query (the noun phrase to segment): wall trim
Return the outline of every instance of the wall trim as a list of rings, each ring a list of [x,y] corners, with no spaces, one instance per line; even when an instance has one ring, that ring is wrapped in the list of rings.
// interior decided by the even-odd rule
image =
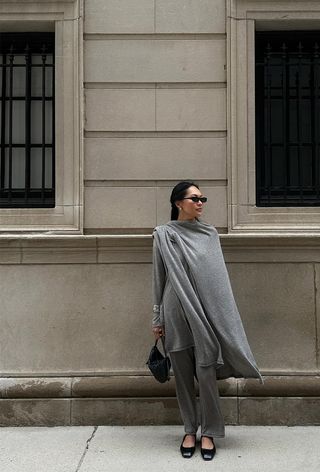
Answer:
[[[105,263],[109,264],[152,263],[152,234],[143,235],[56,235],[20,235],[0,236],[0,264],[92,264]],[[237,262],[263,262],[267,263],[286,262],[306,262],[315,263],[320,262],[320,237],[316,235],[299,234],[301,235],[261,235],[248,234],[244,235],[228,234],[220,234],[220,240],[226,263]]]
[[[150,374],[130,375],[117,375],[109,373],[109,375],[67,376],[46,377],[32,376],[19,377],[15,376],[0,376],[0,398],[81,398],[95,398],[170,397],[175,396],[175,385],[174,376],[164,384],[158,384]],[[218,380],[220,395],[224,397],[308,397],[320,397],[320,371],[318,374],[306,375],[302,373],[298,375],[263,375],[265,382],[262,386],[257,379],[236,379]]]
[[[280,2],[264,0],[227,0],[227,67],[228,71],[227,86],[227,101],[228,133],[227,148],[228,186],[228,229],[230,233],[289,232],[302,232],[312,234],[320,234],[320,207],[256,207],[255,168],[255,75],[254,42],[255,29],[271,29],[273,24],[278,31],[283,23],[283,29],[310,28],[317,24],[320,30],[320,3],[313,1],[285,0]]]
[[[25,24],[28,31],[38,31],[41,27],[55,31],[55,87],[56,91],[55,102],[56,115],[55,119],[56,127],[55,145],[56,151],[56,206],[52,208],[24,208],[0,209],[0,232],[7,233],[14,231],[20,233],[43,231],[50,231],[60,233],[81,233],[83,229],[83,92],[83,42],[82,37],[83,25],[83,0],[30,0],[17,2],[9,1],[0,1],[0,27],[6,31],[22,31]]]

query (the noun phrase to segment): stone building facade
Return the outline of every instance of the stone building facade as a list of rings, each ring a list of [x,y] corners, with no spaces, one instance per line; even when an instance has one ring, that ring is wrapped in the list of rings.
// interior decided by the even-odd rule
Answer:
[[[180,422],[174,391],[174,378],[165,385],[156,384],[144,364],[153,340],[151,333],[151,280],[152,228],[170,219],[169,194],[178,180],[195,179],[209,200],[202,218],[215,226],[219,233],[234,293],[254,355],[265,379],[265,384],[243,379],[220,382],[223,407],[227,424],[320,424],[319,348],[320,206],[258,207],[255,203],[255,98],[254,71],[255,31],[320,30],[320,5],[318,1],[277,0],[0,0],[0,32],[55,32],[55,206],[50,208],[0,208],[0,425],[166,424]]]

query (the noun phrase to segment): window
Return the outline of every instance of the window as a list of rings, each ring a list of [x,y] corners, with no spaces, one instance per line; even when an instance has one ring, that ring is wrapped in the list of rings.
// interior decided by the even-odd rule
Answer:
[[[16,42],[15,49],[6,48],[6,84],[1,83],[2,105],[5,111],[5,122],[0,125],[0,131],[4,128],[0,149],[0,234],[37,232],[47,234],[78,234],[83,232],[83,67],[83,42],[82,38],[83,0],[33,0],[14,2],[10,0],[0,0],[0,8],[1,44],[14,38]],[[25,39],[34,50],[31,64],[26,62]],[[10,91],[10,51],[13,55],[12,70],[12,91]],[[37,32],[42,32],[39,44]],[[26,85],[28,68],[29,69],[28,88]],[[45,69],[46,81],[41,80]],[[45,91],[41,90],[45,81]],[[12,110],[10,119],[10,105]]]
[[[0,33],[0,97],[1,101],[0,118],[0,144],[1,148],[0,163],[0,207],[5,208],[38,207],[51,207],[55,206],[54,129],[54,33]]]
[[[320,1],[284,0],[280,2],[271,2],[267,0],[227,0],[227,48],[228,146],[227,151],[228,173],[228,232],[239,234],[314,234],[320,232],[319,171],[319,138],[318,71],[315,37],[320,29]],[[272,49],[267,49],[269,42]]]
[[[320,205],[319,161],[320,119],[320,32],[310,31],[268,31],[266,32],[256,32],[255,38],[256,52],[256,174],[257,206],[307,206]]]

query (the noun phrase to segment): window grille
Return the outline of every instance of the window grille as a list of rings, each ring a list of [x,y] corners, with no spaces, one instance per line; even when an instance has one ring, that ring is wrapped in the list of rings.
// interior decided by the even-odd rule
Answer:
[[[256,32],[256,206],[320,206],[320,197],[319,141],[320,135],[320,31],[284,31],[269,32]]]
[[[0,208],[20,208],[55,207],[55,149],[54,98],[54,33],[0,33],[0,131],[1,135],[0,176]]]

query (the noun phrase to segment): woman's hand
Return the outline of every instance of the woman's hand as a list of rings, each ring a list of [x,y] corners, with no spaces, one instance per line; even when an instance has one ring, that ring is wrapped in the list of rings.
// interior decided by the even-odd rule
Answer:
[[[154,332],[155,339],[159,339],[160,337],[165,336],[165,333],[164,326],[155,326],[152,328],[153,334]]]

